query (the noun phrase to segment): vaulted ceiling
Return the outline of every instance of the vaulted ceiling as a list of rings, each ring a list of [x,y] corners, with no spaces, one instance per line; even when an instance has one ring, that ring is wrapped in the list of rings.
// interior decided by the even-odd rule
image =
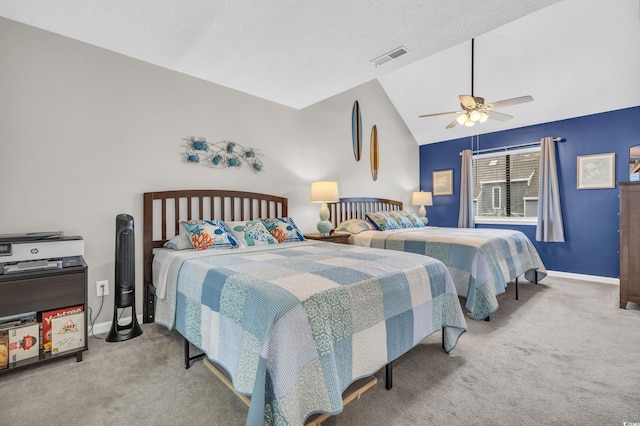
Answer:
[[[445,2],[437,0],[411,0],[400,2],[384,0],[329,0],[309,2],[276,1],[144,0],[3,0],[0,4],[0,16],[40,28],[297,109],[301,109],[377,78],[418,143],[422,144],[640,105],[640,10],[638,0],[529,0],[523,3],[505,0],[461,0]],[[459,109],[458,95],[471,93],[471,38],[475,38],[474,94],[490,102],[530,94],[535,102],[499,109],[515,117],[507,122],[488,121],[476,127],[459,126],[444,130],[455,115],[419,119],[418,115]],[[374,60],[402,46],[408,53],[377,66]]]

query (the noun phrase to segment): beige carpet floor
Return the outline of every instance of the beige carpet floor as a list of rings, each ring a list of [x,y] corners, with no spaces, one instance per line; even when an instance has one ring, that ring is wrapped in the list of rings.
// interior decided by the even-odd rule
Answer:
[[[548,277],[539,284],[520,283],[520,300],[514,300],[514,286],[510,285],[507,292],[499,297],[500,308],[488,322],[467,320],[469,331],[463,335],[450,356],[441,351],[439,332],[394,362],[394,389],[385,390],[383,372],[377,373],[379,384],[346,407],[342,413],[326,421],[325,425],[621,425],[640,421],[640,307],[632,303],[626,311],[618,308],[618,287],[614,285]],[[153,324],[143,324],[144,334],[126,342],[108,343],[98,338],[91,338],[82,363],[70,358],[31,368],[0,375],[0,425],[38,424],[85,425],[243,425],[248,409],[198,360],[188,371],[182,366],[183,347],[180,335]]]

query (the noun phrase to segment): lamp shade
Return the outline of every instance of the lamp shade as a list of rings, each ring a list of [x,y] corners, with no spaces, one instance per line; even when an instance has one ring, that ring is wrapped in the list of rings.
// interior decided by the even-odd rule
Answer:
[[[339,201],[339,197],[338,188],[337,182],[327,181],[320,181],[316,182],[312,182],[311,186],[310,197],[310,202],[315,203],[321,203],[326,202],[331,203]]]
[[[412,205],[415,206],[432,206],[432,193],[430,192],[424,192],[420,191],[422,192],[413,192],[412,201]]]

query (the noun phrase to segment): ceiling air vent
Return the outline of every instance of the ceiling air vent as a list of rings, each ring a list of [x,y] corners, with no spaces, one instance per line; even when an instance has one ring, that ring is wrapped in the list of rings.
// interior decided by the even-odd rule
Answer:
[[[371,61],[377,66],[379,66],[387,62],[397,58],[409,52],[409,50],[402,46],[395,49]]]

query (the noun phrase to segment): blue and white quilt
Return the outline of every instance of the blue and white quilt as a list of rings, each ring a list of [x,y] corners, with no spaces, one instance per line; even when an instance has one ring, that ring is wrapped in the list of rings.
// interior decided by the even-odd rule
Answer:
[[[365,231],[350,237],[350,242],[355,245],[396,250],[426,255],[442,261],[450,271],[459,295],[466,298],[465,306],[469,311],[472,319],[483,319],[494,313],[498,308],[497,295],[504,293],[508,282],[523,274],[528,281],[537,282],[546,276],[546,270],[534,246],[525,234],[519,231],[499,229],[468,228],[425,227],[400,229],[384,231]]]
[[[157,294],[156,322],[177,330],[229,373],[237,392],[252,396],[247,424],[286,424],[301,425],[310,414],[322,412],[336,414],[343,410],[342,393],[352,382],[374,373],[415,346],[426,337],[443,329],[445,350],[451,352],[466,329],[465,318],[450,274],[442,262],[417,254],[314,241],[235,249],[216,249],[197,252],[160,250],[154,257],[154,276]]]

